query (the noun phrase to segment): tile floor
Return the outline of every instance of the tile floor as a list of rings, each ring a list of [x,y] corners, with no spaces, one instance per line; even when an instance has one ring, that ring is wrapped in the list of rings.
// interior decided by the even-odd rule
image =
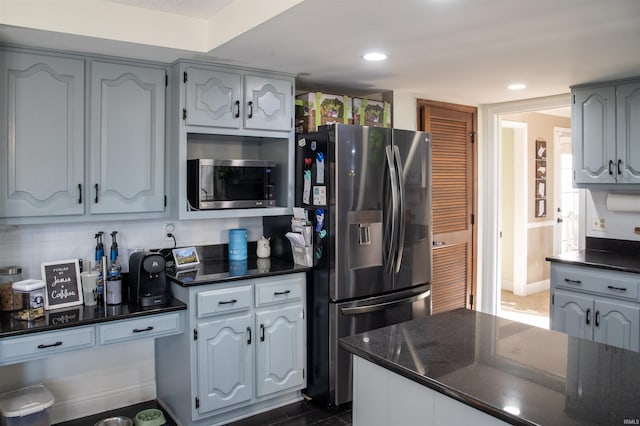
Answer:
[[[311,425],[318,426],[343,426],[352,424],[352,411],[350,406],[342,407],[333,411],[304,400],[299,402],[282,407],[263,413],[228,424],[227,426],[307,426]]]
[[[352,411],[349,404],[336,410],[332,411],[304,400],[299,402],[282,407],[228,424],[227,426],[346,426],[352,425]],[[118,409],[57,424],[55,426],[91,426],[104,419],[116,416],[123,416],[133,419],[138,412],[144,409],[153,408],[162,409],[155,400]],[[168,416],[166,426],[174,426],[177,424]]]

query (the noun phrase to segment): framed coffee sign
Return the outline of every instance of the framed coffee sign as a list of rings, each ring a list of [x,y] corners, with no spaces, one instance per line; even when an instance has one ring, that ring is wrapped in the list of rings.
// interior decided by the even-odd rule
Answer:
[[[45,309],[53,309],[78,305],[83,304],[83,296],[80,279],[79,264],[78,259],[52,262],[42,262],[41,267],[42,279],[45,283]]]

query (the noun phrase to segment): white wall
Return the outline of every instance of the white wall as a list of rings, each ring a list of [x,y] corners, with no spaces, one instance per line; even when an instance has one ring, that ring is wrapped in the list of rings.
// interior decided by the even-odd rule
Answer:
[[[0,367],[0,393],[35,383],[44,383],[53,393],[56,400],[51,412],[53,422],[59,422],[149,400],[155,398],[154,340],[144,340],[139,342],[112,345],[19,364]],[[175,233],[178,246],[220,244],[228,242],[228,229],[242,227],[248,229],[249,241],[256,241],[262,234],[262,221],[258,218],[179,221],[142,221],[20,226],[0,229],[0,266],[16,265],[23,266],[23,278],[40,278],[40,262],[79,258],[93,260],[95,243],[94,234],[101,230],[107,234],[104,240],[107,254],[111,241],[110,233],[117,230],[120,256],[124,269],[128,270],[128,252],[133,249],[171,247],[174,243],[163,239],[164,223],[175,223]]]
[[[430,99],[430,97],[426,95],[423,96],[413,93],[393,91],[393,105],[392,109],[393,121],[393,127],[398,129],[415,130],[417,129],[417,98],[426,99]]]

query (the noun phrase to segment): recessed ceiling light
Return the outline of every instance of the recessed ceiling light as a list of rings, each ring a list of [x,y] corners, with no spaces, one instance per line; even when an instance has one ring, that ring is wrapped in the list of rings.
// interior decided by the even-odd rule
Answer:
[[[387,55],[383,53],[377,52],[370,52],[362,56],[364,60],[371,61],[381,61],[387,59]]]
[[[526,88],[526,84],[522,83],[513,83],[515,84],[510,84],[508,87],[509,90],[521,90]]]

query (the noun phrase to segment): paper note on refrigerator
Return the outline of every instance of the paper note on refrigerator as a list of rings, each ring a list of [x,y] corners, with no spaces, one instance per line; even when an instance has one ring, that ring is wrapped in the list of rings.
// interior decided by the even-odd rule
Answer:
[[[311,184],[311,171],[307,169],[304,173],[303,180],[303,203],[305,204],[309,204],[310,202]]]
[[[313,189],[313,204],[316,205],[326,205],[326,187],[324,186],[314,186]]]

